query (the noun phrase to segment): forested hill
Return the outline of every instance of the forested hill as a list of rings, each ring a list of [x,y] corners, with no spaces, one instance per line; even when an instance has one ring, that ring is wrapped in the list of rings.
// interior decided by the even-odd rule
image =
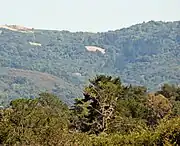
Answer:
[[[151,90],[166,82],[171,83],[180,83],[180,21],[174,22],[159,22],[151,21],[149,22],[135,25],[128,28],[100,33],[78,32],[74,33],[67,31],[39,30],[33,29],[33,31],[27,30],[25,31],[20,28],[14,29],[10,29],[7,27],[0,27],[0,92],[1,102],[4,104],[11,99],[19,97],[32,97],[41,91],[47,90],[57,94],[66,102],[72,102],[71,98],[80,97],[82,87],[87,84],[88,78],[100,73],[118,76],[123,79],[123,83],[128,83],[141,85],[145,85]],[[105,49],[105,53],[88,51],[84,46],[97,46]],[[48,76],[57,79],[54,81],[49,81]],[[39,79],[39,75],[44,76],[41,72],[46,74],[43,79]]]

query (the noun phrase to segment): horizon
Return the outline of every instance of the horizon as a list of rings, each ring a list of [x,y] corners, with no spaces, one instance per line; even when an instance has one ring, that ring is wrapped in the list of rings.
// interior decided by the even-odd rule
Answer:
[[[97,32],[83,31],[75,31],[65,30],[51,29],[46,29],[36,28],[29,26],[20,25],[16,24],[0,24],[0,26],[7,26],[5,25],[9,26],[7,25],[11,26],[15,25],[16,26],[20,26],[24,27],[28,29],[42,30],[53,31],[67,31],[73,33],[83,32],[86,33],[105,33],[111,31],[115,31],[123,29],[129,28],[135,25],[146,23],[153,22],[151,21],[155,22],[170,23],[176,22],[180,22],[180,20],[170,21],[159,21],[152,20],[145,22],[145,21],[131,25],[126,27],[120,28],[118,30],[118,28],[114,30],[101,31]]]
[[[180,20],[180,15],[178,15],[180,12],[180,0],[175,0],[170,1],[168,0],[151,0],[144,2],[143,0],[139,0],[135,1],[131,0],[126,1],[124,0],[114,0],[113,2],[109,0],[105,1],[101,0],[97,1],[93,0],[89,1],[81,0],[76,1],[70,0],[53,0],[53,2],[40,0],[38,1],[33,0],[25,2],[22,0],[18,0],[14,1],[8,0],[0,0],[3,7],[0,10],[0,14],[1,26],[6,24],[11,25],[18,25],[28,27],[32,27],[37,29],[46,30],[52,30],[76,32],[93,32],[91,33],[104,32],[117,30],[129,27],[133,25],[138,24],[145,22],[154,21],[171,22]]]

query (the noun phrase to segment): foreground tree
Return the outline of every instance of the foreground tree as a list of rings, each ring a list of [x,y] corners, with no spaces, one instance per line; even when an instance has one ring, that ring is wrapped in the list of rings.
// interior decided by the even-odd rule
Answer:
[[[0,143],[3,144],[13,145],[16,144],[20,145],[22,144],[29,145],[30,143],[34,145],[51,145],[56,144],[58,139],[52,139],[57,135],[65,133],[66,130],[67,132],[68,118],[68,110],[67,106],[60,101],[56,96],[47,93],[43,93],[41,94],[40,94],[39,98],[33,99],[19,99],[15,100],[10,103],[10,107],[1,111],[0,124],[0,139],[1,139]]]
[[[169,100],[162,95],[160,94],[157,95],[153,94],[148,94],[147,107],[148,105],[149,110],[148,119],[148,123],[149,125],[153,125],[157,124],[157,122],[165,117],[166,115],[171,114],[172,109],[172,105]]]
[[[160,94],[167,98],[171,103],[172,105],[172,115],[175,116],[180,116],[180,87],[175,85],[164,84],[159,91],[156,92],[156,95]]]
[[[85,132],[99,134],[103,132],[108,133],[121,132],[121,133],[125,132],[126,133],[131,131],[136,128],[138,124],[145,124],[147,115],[147,108],[145,104],[147,99],[146,96],[146,88],[142,87],[134,86],[136,87],[130,86],[123,86],[119,78],[113,78],[110,76],[99,75],[101,76],[95,76],[97,77],[90,81],[90,85],[84,89],[84,98],[80,99],[77,99],[73,108],[73,114],[74,116],[72,122],[71,128],[81,132]]]
[[[161,88],[161,89],[159,92],[158,90],[156,94],[160,94],[165,95],[163,96],[171,100],[180,101],[180,87],[174,85],[164,84]]]
[[[121,93],[123,89],[123,87],[119,78],[112,78],[111,76],[107,76],[101,75],[92,80],[90,80],[90,85],[84,89],[84,98],[82,99],[77,99],[73,108],[73,113],[74,111],[75,118],[72,122],[72,124],[75,128],[75,129],[79,131],[93,133],[98,134],[102,132],[104,132],[108,129],[108,125],[110,121],[114,118],[115,108],[116,108],[117,100],[121,97]]]
[[[137,86],[131,86],[131,85],[125,87],[121,94],[121,98],[118,99],[115,111],[115,117],[113,121],[111,121],[108,132],[111,133],[117,133],[126,134],[131,132],[134,130],[139,130],[146,127],[146,121],[148,112],[148,108],[146,107],[147,95],[146,89],[145,87]]]

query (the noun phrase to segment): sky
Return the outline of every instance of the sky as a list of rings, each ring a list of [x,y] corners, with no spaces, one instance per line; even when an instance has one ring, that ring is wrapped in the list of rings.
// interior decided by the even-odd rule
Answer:
[[[130,26],[135,24],[149,21],[153,20],[158,21],[176,21],[180,20],[180,0],[0,0],[0,24],[12,24],[21,25],[38,29],[68,30],[74,32],[79,31],[98,32],[102,32],[106,31],[119,29]]]

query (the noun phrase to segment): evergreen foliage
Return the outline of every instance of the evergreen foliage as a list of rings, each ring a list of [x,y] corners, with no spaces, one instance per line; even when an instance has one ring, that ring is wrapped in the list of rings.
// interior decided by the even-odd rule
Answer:
[[[179,96],[177,90],[179,88],[174,85],[164,85],[161,90],[160,90],[155,93],[149,93],[145,87],[141,86],[127,86],[122,83],[120,78],[102,75],[97,75],[95,78],[91,79],[89,85],[83,89],[84,97],[76,99],[73,106],[69,107],[56,96],[49,93],[41,93],[37,98],[31,99],[20,98],[18,99],[12,100],[8,106],[0,109],[0,144],[5,145],[40,145],[44,146],[67,145],[77,145],[94,146],[115,145],[119,146],[133,145],[138,146],[143,145],[147,146],[162,145],[173,145],[175,146],[180,145],[180,114],[176,111],[180,111],[180,106],[175,106],[180,102],[175,98],[166,97],[165,95],[176,95],[175,97]],[[168,90],[164,88],[164,86],[173,87]]]

